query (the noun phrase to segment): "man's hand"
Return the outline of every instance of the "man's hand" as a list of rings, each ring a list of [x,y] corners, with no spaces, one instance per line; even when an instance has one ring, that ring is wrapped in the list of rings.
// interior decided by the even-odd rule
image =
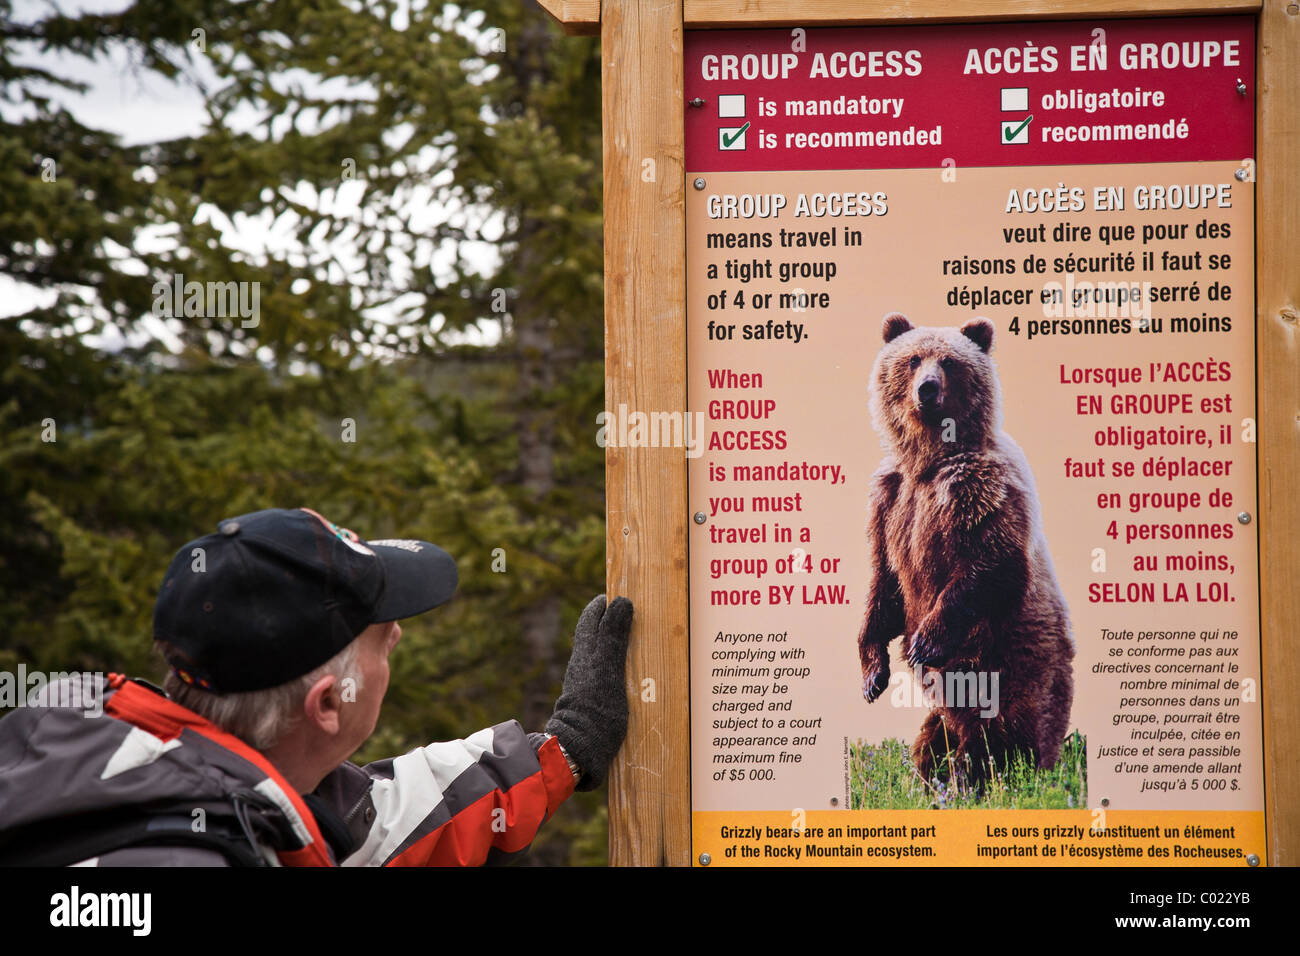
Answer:
[[[562,691],[544,731],[557,737],[564,749],[583,771],[576,790],[591,790],[599,787],[626,734],[629,713],[625,682],[625,662],[634,606],[627,598],[618,597],[606,607],[606,596],[602,594],[591,601],[580,617],[575,632],[573,649],[565,674]]]

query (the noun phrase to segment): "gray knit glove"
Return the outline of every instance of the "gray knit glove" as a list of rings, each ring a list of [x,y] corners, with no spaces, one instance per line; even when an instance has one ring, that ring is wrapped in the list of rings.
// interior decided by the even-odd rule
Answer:
[[[562,691],[544,731],[555,736],[582,772],[576,790],[592,790],[599,787],[626,734],[629,713],[625,682],[625,663],[634,606],[627,598],[618,597],[606,607],[606,596],[601,594],[591,601],[581,614],[575,632],[573,648],[564,678]]]

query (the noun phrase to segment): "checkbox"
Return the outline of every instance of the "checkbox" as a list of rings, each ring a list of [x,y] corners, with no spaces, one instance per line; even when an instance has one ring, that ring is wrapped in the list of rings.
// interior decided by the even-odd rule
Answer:
[[[743,118],[745,114],[745,94],[723,94],[718,96],[718,118]]]
[[[1001,111],[1024,112],[1028,111],[1028,88],[1001,88]]]
[[[1001,132],[1000,141],[1004,144],[1027,144],[1029,140],[1029,128],[1032,116],[1022,120],[1001,121]]]
[[[749,122],[740,127],[730,128],[725,127],[719,128],[719,150],[746,150],[746,132],[750,125]]]

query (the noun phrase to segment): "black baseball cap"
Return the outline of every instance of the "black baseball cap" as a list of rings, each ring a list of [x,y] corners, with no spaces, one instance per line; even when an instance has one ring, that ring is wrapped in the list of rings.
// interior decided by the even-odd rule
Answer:
[[[168,645],[168,664],[184,682],[217,693],[258,690],[278,686],[308,673],[338,653],[371,624],[409,618],[450,600],[459,581],[455,562],[448,553],[427,541],[386,539],[367,542],[310,509],[267,509],[221,521],[216,532],[189,542],[172,558],[154,609],[154,638]]]

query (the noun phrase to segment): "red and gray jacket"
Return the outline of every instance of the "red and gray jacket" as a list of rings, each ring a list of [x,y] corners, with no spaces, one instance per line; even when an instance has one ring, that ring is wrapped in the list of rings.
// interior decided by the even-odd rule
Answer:
[[[176,865],[397,866],[475,865],[502,862],[526,850],[540,826],[574,790],[574,778],[555,738],[526,733],[512,720],[458,741],[435,743],[362,767],[346,761],[327,776],[312,794],[299,795],[264,756],[144,682],[86,676],[98,684],[87,688],[97,707],[26,705],[0,721],[0,865]]]

